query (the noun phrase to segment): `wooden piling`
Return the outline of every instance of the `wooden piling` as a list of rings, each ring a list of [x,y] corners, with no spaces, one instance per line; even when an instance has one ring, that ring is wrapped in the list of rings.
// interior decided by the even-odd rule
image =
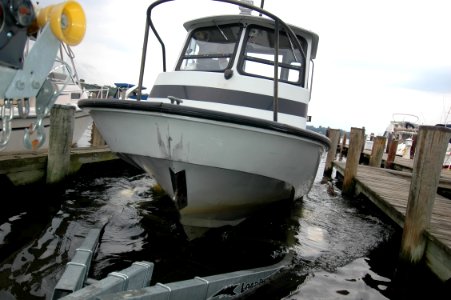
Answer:
[[[369,162],[369,165],[375,167],[381,167],[382,158],[384,153],[385,149],[386,138],[382,136],[378,136],[373,138],[373,145],[371,154]]]
[[[410,150],[410,159],[413,159],[414,157],[415,152],[416,148],[417,140],[417,135],[414,135],[412,138],[412,144]]]
[[[333,169],[332,163],[336,156],[338,143],[339,142],[340,134],[340,130],[338,129],[328,129],[328,136],[331,142],[331,144],[327,154],[325,169],[323,175],[324,176],[328,178],[331,178]]]
[[[94,147],[98,146],[102,146],[106,145],[106,143],[97,128],[95,124],[95,123],[92,124],[91,135],[91,145]]]
[[[393,164],[395,159],[398,145],[398,140],[396,139],[392,139],[390,143],[389,149],[387,157],[385,164],[385,168],[390,169],[392,169]]]
[[[339,160],[341,161],[343,157],[346,145],[347,140],[347,136],[346,132],[343,132],[343,136],[341,145],[340,150]]]
[[[409,193],[406,215],[403,231],[400,256],[401,260],[416,264],[422,260],[424,253],[427,241],[424,233],[430,224],[431,215],[439,181],[446,150],[451,136],[451,129],[445,127],[431,126],[420,126],[418,134],[417,147],[414,161],[414,165]]]
[[[347,156],[343,182],[342,191],[343,194],[352,194],[354,191],[354,184],[355,186],[354,178],[357,172],[357,168],[359,163],[364,135],[364,129],[352,127],[351,129],[349,146]]]
[[[50,125],[49,144],[48,153],[47,172],[46,183],[56,183],[62,180],[69,174],[70,164],[70,153],[74,128],[74,123],[75,107],[66,105],[54,105],[50,113]]]
[[[365,130],[366,130],[365,127],[362,127],[363,132],[362,134],[363,136],[361,146],[361,150],[360,152],[362,153],[364,151],[367,138],[367,136]]]
[[[390,148],[390,146],[392,142],[393,138],[393,134],[391,133],[389,133],[388,136],[388,138],[385,152],[388,153]]]

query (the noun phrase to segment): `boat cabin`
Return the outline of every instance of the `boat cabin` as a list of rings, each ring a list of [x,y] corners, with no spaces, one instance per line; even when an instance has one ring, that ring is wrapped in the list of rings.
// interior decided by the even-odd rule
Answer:
[[[249,15],[222,15],[202,18],[186,22],[184,26],[188,32],[187,37],[174,71],[161,73],[156,80],[149,96],[153,100],[171,103],[175,99],[180,99],[179,104],[214,110],[225,111],[242,115],[280,122],[305,129],[312,84],[313,60],[316,55],[318,36],[311,32],[295,26],[283,27],[281,20],[275,21],[271,18]],[[276,25],[279,29],[277,33],[275,29]]]
[[[274,76],[275,35],[272,27],[257,24],[261,21],[258,16],[251,25],[238,22],[243,17],[230,16],[222,18],[228,22],[223,25],[218,25],[218,18],[208,18],[204,20],[196,20],[185,24],[186,29],[190,32],[189,37],[179,61],[176,70],[190,70],[223,72],[229,69],[234,69],[241,74],[272,80]],[[297,48],[284,32],[281,32],[279,38],[279,47],[278,51],[279,57],[279,81],[297,85],[305,86],[305,54],[307,50],[307,42],[302,36],[298,36],[302,49]],[[239,43],[243,37],[243,43],[238,52]],[[209,23],[214,25],[208,27]]]

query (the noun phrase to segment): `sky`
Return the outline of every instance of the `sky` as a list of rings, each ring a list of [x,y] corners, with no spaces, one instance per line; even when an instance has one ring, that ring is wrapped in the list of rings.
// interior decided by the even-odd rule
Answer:
[[[264,9],[276,15],[286,22],[312,31],[320,35],[313,81],[313,89],[308,111],[313,120],[307,125],[327,127],[349,131],[353,127],[365,127],[366,133],[382,134],[395,114],[407,114],[417,116],[421,125],[432,125],[451,121],[451,16],[451,0],[340,0],[265,0]],[[138,83],[147,7],[154,1],[129,0],[79,0],[87,19],[87,32],[82,42],[72,48],[79,77],[90,83],[102,85],[112,85],[116,82]],[[186,33],[183,22],[199,17],[227,13],[238,13],[238,7],[204,0],[177,0],[157,7],[154,11],[154,22],[167,48],[168,70],[172,69],[183,45]],[[150,39],[143,86],[151,87],[157,74],[162,71],[161,49],[155,39]],[[38,5],[43,7],[63,2],[55,0],[41,0]],[[255,6],[260,6],[260,0],[254,0]]]

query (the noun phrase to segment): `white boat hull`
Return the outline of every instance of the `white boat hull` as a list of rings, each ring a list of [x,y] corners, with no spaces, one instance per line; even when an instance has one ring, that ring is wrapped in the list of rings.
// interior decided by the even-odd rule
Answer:
[[[197,227],[217,227],[227,225],[235,225],[257,210],[277,200],[289,199],[292,195],[292,186],[279,180],[254,174],[220,168],[212,166],[205,166],[181,162],[175,162],[162,159],[157,159],[129,154],[124,155],[129,158],[153,175],[161,186],[175,201],[180,210],[182,224]],[[186,203],[178,197],[176,188],[172,183],[170,170],[182,170],[186,179]]]
[[[180,212],[182,224],[201,227],[216,227],[228,224],[236,224],[252,212],[270,203],[292,197],[299,198],[308,193],[314,181],[322,153],[326,150],[326,144],[319,139],[314,139],[268,129],[198,117],[139,110],[133,110],[90,107],[90,112],[98,129],[111,149],[126,159],[141,167],[154,177],[167,193],[175,200]]]

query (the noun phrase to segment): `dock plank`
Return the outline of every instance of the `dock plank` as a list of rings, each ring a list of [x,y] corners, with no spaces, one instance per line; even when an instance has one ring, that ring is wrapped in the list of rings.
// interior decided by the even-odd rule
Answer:
[[[359,165],[355,179],[356,185],[356,194],[361,193],[365,195],[369,199],[397,224],[402,228],[404,224],[410,190],[411,178],[407,172],[395,171],[381,168],[377,168],[363,165]],[[439,278],[445,281],[451,279],[451,200],[437,194],[435,198],[429,228],[425,234],[428,239],[428,243],[425,251],[426,262],[431,269],[436,273]],[[346,162],[334,161],[332,166],[343,176]],[[397,163],[404,163],[407,169],[410,164],[413,167],[411,160],[397,158]],[[450,170],[444,169],[442,173],[441,181],[447,181]]]
[[[47,150],[37,150],[39,151],[7,152],[0,152],[0,176],[6,176],[11,182],[13,184],[17,186],[29,184],[40,181],[45,177],[47,165]],[[100,146],[96,147],[72,148],[70,156],[70,167],[69,165],[70,174],[76,173],[83,165],[92,163],[118,159],[117,155],[111,152],[108,146]]]

